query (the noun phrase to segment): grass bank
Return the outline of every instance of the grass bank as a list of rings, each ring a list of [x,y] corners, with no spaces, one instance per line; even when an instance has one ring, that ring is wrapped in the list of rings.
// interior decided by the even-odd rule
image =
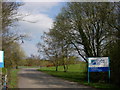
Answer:
[[[77,82],[81,84],[97,88],[110,88],[108,89],[112,88],[110,89],[117,88],[115,86],[110,84],[104,83],[98,83],[100,82],[96,83],[92,83],[94,82],[88,83],[87,81],[86,64],[84,63],[80,63],[82,64],[77,64],[69,65],[68,71],[67,72],[63,72],[63,66],[59,66],[58,69],[58,71],[55,71],[55,67],[43,67],[37,70],[44,72],[53,76],[65,79],[71,81]]]
[[[18,79],[17,74],[19,70],[20,69],[10,69],[8,77],[8,88],[17,88]]]

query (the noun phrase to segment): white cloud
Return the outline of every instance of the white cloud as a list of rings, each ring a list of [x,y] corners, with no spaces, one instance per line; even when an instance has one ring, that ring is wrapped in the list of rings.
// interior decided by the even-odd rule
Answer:
[[[24,29],[24,32],[36,34],[37,33],[41,33],[49,31],[49,28],[53,27],[52,26],[53,21],[52,18],[51,18],[47,15],[42,13],[43,11],[46,12],[51,8],[54,6],[55,6],[59,3],[55,2],[57,3],[53,2],[55,3],[51,2],[53,3],[49,2],[51,3],[35,3],[27,2],[26,4],[19,9],[19,14],[23,14],[23,16],[26,16],[20,21],[19,22],[19,26],[22,30],[21,31],[22,33]]]
[[[20,21],[19,24],[21,26],[18,26],[22,29],[23,27],[23,30],[20,31],[28,32],[26,33],[30,32],[34,34],[39,33],[41,33],[49,31],[49,27],[50,29],[53,23],[53,20],[46,15],[44,14],[36,14],[28,16],[22,19],[25,21]]]
[[[23,12],[31,13],[35,13],[46,12],[51,8],[54,6],[55,6],[59,3],[57,2],[26,2],[24,6],[20,8],[20,12],[21,12],[25,13]]]
[[[26,42],[22,45],[22,49],[23,47],[24,51],[28,51],[26,52],[25,53],[30,56],[32,54],[37,55],[37,47],[33,44],[31,44],[31,43],[27,41],[28,42]]]
[[[5,2],[69,2],[69,0],[2,0]]]
[[[119,0],[43,0],[45,1],[41,0],[17,0],[19,2],[119,2]],[[2,0],[5,2],[11,2],[16,1],[16,0],[12,0],[6,1],[8,0]]]
[[[53,23],[53,19],[51,18],[47,15],[42,12],[47,12],[48,10],[54,6],[55,6],[59,3],[55,2],[57,3],[53,2],[55,3],[33,3],[27,2],[26,4],[19,9],[19,13],[22,13],[23,15],[23,16],[28,14],[28,16],[26,16],[20,21],[18,23],[19,27],[18,25],[19,33],[27,34],[31,37],[31,41],[25,41],[24,45],[23,43],[22,46],[24,50],[25,50],[26,54],[30,56],[30,54],[37,54],[37,50],[36,45],[40,40],[40,38],[43,33],[44,32],[48,32],[49,30],[49,28],[51,28]]]
[[[28,2],[64,2],[69,0],[43,0],[45,1],[41,0],[21,0],[19,1]]]

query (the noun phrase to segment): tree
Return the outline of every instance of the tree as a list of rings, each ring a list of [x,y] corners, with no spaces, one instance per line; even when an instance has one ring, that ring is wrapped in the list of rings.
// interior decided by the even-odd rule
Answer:
[[[44,39],[44,44],[41,44],[40,41],[37,45],[39,54],[40,53],[42,52],[43,55],[43,52],[46,57],[47,58],[52,61],[52,62],[56,68],[56,72],[58,70],[59,62],[58,58],[60,53],[58,45],[58,42],[54,42],[53,39],[50,38],[46,32],[42,38]],[[47,36],[47,37],[46,38],[46,36]]]
[[[70,46],[66,45],[66,42],[62,41],[58,40],[60,41],[55,40],[57,39],[53,37],[55,36],[52,36],[52,33],[45,33],[43,37],[42,38],[44,42],[45,43],[42,42],[41,44],[40,41],[37,45],[39,54],[40,53],[42,52],[42,55],[44,53],[47,58],[52,61],[52,62],[56,68],[56,72],[58,70],[58,66],[61,65],[63,65],[65,73],[67,71],[67,67],[69,66],[67,66],[69,59],[70,61],[69,56],[72,50],[73,52],[73,50]]]
[[[119,80],[120,71],[119,73],[120,69],[120,66],[119,68],[120,62],[120,58],[119,54],[120,48],[119,49],[120,43],[120,2],[118,2],[114,4],[115,8],[114,6],[114,12],[111,12],[110,15],[111,15],[108,20],[109,22],[108,23],[111,27],[112,28],[114,33],[112,33],[112,38],[111,36],[112,40],[113,41],[109,42],[109,43],[106,47],[105,55],[108,56],[110,56],[110,60],[111,72],[111,82],[118,85],[120,84],[120,78]]]
[[[81,57],[87,62],[87,61],[86,57],[90,57],[95,56],[95,57],[100,56],[102,56],[102,53],[104,49],[104,46],[107,44],[109,36],[110,36],[109,33],[111,29],[112,28],[108,25],[107,20],[106,18],[109,16],[109,12],[112,12],[112,6],[111,8],[112,3],[68,3],[67,5],[57,17],[55,23],[54,21],[54,25],[53,29],[51,29],[50,33],[53,33],[54,31],[54,36],[59,40],[64,38],[64,40],[68,43],[73,45],[76,49]]]
[[[77,2],[73,3],[69,2],[71,3],[67,3],[66,7],[63,8],[60,14],[56,17],[53,28],[50,31],[51,37],[54,37],[56,40],[56,42],[66,42],[65,45],[70,45],[74,48],[76,48],[76,50],[81,57],[88,63],[87,58],[88,57],[92,57],[109,56],[110,54],[111,48],[108,49],[107,47],[110,46],[116,47],[115,43],[118,41],[120,35],[119,34],[119,27],[120,23],[119,16],[120,14],[116,12],[119,12],[119,9],[116,7],[119,7],[119,5],[120,4],[111,2],[111,3],[89,3],[81,3]],[[104,54],[107,52],[109,52],[109,54]],[[114,51],[115,53],[117,52],[115,51]],[[115,63],[114,65],[116,66]]]
[[[21,62],[21,60],[25,58],[25,54],[23,50],[21,48],[19,44],[15,42],[16,43],[12,43],[11,47],[10,45],[9,47],[6,51],[6,48],[4,52],[9,52],[9,54],[7,53],[5,53],[5,58],[6,56],[5,60],[6,58],[5,63],[6,68],[10,68],[11,66],[11,68],[16,67],[16,69],[17,69]],[[12,56],[7,56],[10,55]],[[12,50],[12,51],[11,52],[11,50]]]
[[[19,7],[23,5],[23,3],[17,2],[2,2],[2,17],[1,15],[0,20],[2,21],[2,25],[1,29],[2,27],[2,32],[0,36],[1,39],[2,37],[2,50],[5,51],[5,67],[9,67],[11,66],[12,68],[13,62],[15,65],[15,59],[14,60],[12,59],[14,58],[16,58],[16,60],[20,60],[19,59],[19,57],[17,53],[19,53],[19,50],[18,50],[20,47],[20,46],[17,41],[22,40],[23,43],[23,39],[27,36],[23,35],[20,35],[16,33],[11,31],[10,27],[14,27],[15,26],[15,22],[18,21],[17,15],[17,11]],[[14,50],[14,55],[13,53],[13,49],[15,49],[16,51],[16,55]],[[16,65],[17,65],[17,61],[16,61]],[[13,47],[15,46],[16,48]]]

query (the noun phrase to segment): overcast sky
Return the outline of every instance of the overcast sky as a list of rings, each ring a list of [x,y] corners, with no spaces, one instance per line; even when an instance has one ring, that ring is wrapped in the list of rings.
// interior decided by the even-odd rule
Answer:
[[[18,33],[22,34],[26,34],[30,36],[30,40],[26,40],[22,45],[22,47],[28,57],[29,56],[32,54],[35,55],[37,54],[37,50],[36,45],[40,40],[40,38],[43,33],[44,32],[48,32],[49,30],[49,28],[51,28],[53,24],[53,22],[56,16],[57,16],[61,9],[65,4],[65,2],[24,2],[25,4],[19,8],[18,12],[23,15],[28,15],[23,18],[23,20],[22,20],[17,23],[18,25],[19,26],[13,28],[16,29]]]

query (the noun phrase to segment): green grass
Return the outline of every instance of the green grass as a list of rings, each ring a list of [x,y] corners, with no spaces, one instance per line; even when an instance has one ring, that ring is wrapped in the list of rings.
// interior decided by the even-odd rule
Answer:
[[[86,70],[86,63],[82,62],[79,64],[72,64],[68,66],[68,72],[86,72],[87,68]],[[55,67],[41,67],[41,70],[48,71],[55,71],[56,70]],[[59,66],[58,69],[58,71],[64,71],[64,70],[63,66]]]
[[[87,80],[86,65],[83,61],[83,63],[77,64],[69,65],[68,71],[67,72],[63,72],[63,66],[59,66],[58,69],[58,71],[55,71],[55,67],[43,67],[37,70],[44,72],[53,76],[65,79],[70,81],[74,81],[79,83],[85,85],[97,88],[111,88],[111,89],[115,88],[115,86],[110,84],[104,83],[92,83],[94,82],[88,83]]]
[[[8,87],[11,88],[17,88],[17,83],[18,81],[17,74],[19,70],[20,69],[11,69],[10,71],[9,80]]]
[[[2,73],[2,68],[0,68],[0,73]]]
[[[2,68],[2,73],[3,75],[7,74],[7,69],[6,68]]]
[[[39,66],[20,66],[17,68],[39,68]]]
[[[2,68],[0,68],[0,74],[2,73]],[[2,80],[1,75],[0,76],[0,82]]]

